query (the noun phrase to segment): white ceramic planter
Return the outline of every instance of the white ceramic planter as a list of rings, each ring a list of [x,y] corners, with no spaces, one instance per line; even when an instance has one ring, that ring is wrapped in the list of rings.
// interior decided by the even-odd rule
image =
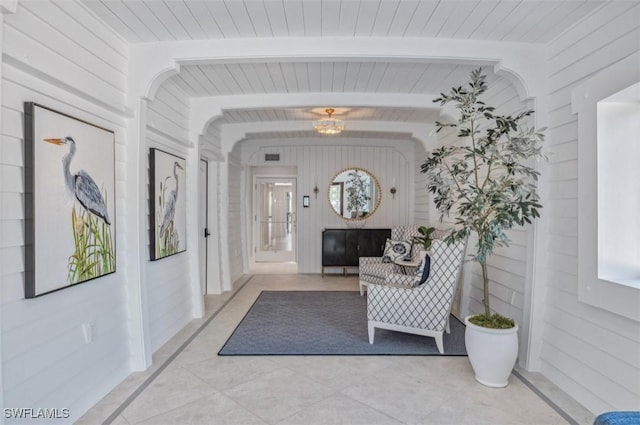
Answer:
[[[496,329],[486,328],[475,325],[468,320],[472,316],[467,316],[464,321],[466,326],[465,335],[465,342],[469,360],[474,371],[476,380],[482,384],[491,387],[504,387],[508,385],[508,380],[518,355],[518,338],[517,334],[518,328],[517,324],[511,329]]]

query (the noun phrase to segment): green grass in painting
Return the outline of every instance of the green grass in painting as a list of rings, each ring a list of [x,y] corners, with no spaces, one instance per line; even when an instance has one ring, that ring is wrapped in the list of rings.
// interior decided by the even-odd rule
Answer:
[[[158,250],[158,257],[164,257],[178,252],[179,248],[179,235],[176,229],[174,229],[174,225],[173,220],[162,235],[159,235],[159,243],[157,244]]]
[[[71,285],[91,279],[115,271],[115,257],[110,228],[104,221],[81,207],[77,212],[74,204],[71,215],[75,252],[69,257],[68,266],[68,276],[67,281]]]

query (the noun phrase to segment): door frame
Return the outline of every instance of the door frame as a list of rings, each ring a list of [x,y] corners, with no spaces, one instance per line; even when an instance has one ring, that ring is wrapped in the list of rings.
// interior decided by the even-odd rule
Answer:
[[[298,206],[297,202],[298,182],[299,179],[297,174],[289,174],[281,173],[269,174],[261,173],[257,174],[253,174],[252,178],[251,193],[252,202],[251,221],[252,229],[251,234],[250,257],[253,264],[258,263],[256,260],[257,247],[259,242],[259,223],[258,218],[259,204],[257,185],[257,179],[280,179],[293,180],[294,184],[293,194],[293,198],[292,202],[296,216],[296,222],[292,225],[295,229],[292,242],[293,256],[293,261],[297,263],[298,253],[298,243],[297,224]],[[290,261],[260,261],[259,263],[271,263],[288,262]]]
[[[200,199],[200,209],[198,212],[198,216],[199,238],[203,238],[204,240],[199,239],[199,251],[203,249],[205,253],[199,252],[201,271],[204,275],[200,275],[201,287],[201,291],[203,295],[207,294],[209,248],[208,250],[208,236],[210,236],[209,227],[209,161],[205,158],[200,158],[199,167],[199,183],[205,187],[200,189],[199,198],[204,192],[204,199]],[[204,207],[204,223],[200,223],[203,205]],[[200,175],[202,165],[204,165],[204,176]]]

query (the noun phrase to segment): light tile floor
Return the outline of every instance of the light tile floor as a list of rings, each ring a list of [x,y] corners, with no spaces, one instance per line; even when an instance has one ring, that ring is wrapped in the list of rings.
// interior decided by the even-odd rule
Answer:
[[[153,366],[146,371],[131,375],[75,423],[80,425],[106,423],[119,425],[156,424],[206,425],[294,424],[458,424],[515,424],[550,425],[571,423],[590,424],[594,417],[538,375],[532,375],[538,386],[547,388],[554,399],[569,406],[574,422],[569,422],[513,374],[509,386],[502,389],[491,389],[476,383],[467,357],[361,356],[260,356],[218,357],[217,353],[262,290],[358,290],[357,277],[322,277],[315,275],[255,275],[233,292],[218,296],[206,296],[206,317],[192,322],[153,356]],[[197,336],[187,344],[189,338],[199,330]],[[136,397],[131,396],[142,389]],[[207,324],[207,319],[216,316]]]

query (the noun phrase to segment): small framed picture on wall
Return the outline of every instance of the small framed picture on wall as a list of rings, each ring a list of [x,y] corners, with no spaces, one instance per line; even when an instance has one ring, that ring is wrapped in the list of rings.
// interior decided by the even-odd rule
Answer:
[[[186,251],[186,163],[185,159],[152,147],[150,151],[150,216],[151,220],[150,252],[152,262],[181,252]]]

